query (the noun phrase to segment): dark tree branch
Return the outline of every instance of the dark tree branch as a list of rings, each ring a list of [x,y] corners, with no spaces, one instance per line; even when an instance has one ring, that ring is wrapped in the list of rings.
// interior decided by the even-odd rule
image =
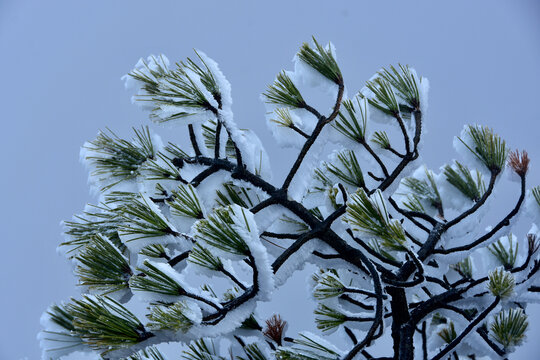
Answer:
[[[500,297],[497,297],[488,308],[487,308],[479,315],[472,321],[469,324],[454,340],[443,349],[435,356],[430,360],[439,360],[441,359],[458,345],[464,337],[468,335],[480,322],[486,318],[493,309],[497,306],[500,301]]]
[[[418,227],[428,232],[430,231],[424,226],[416,221],[414,217],[420,218],[428,222],[434,227],[438,222],[437,220],[428,215],[424,213],[412,211],[408,211],[401,208],[399,206],[394,199],[390,196],[388,199],[390,203],[400,214],[404,216],[414,224]]]
[[[370,310],[370,311],[374,310],[374,306],[370,305],[367,305],[353,298],[346,294],[343,294],[339,296],[339,299],[345,301],[361,308],[365,310]]]
[[[266,231],[265,231],[260,235],[263,236],[270,237],[278,239],[297,239],[301,236],[300,234],[284,233],[278,233]]]
[[[289,128],[293,130],[305,138],[309,138],[309,135],[293,124],[289,125]]]
[[[182,261],[188,258],[189,255],[191,251],[188,250],[174,257],[168,261],[168,264],[172,267],[173,267]]]
[[[217,159],[220,157],[220,140],[221,135],[222,123],[220,119],[218,117],[217,121],[215,137],[215,143],[214,154],[214,158]]]
[[[470,208],[445,224],[445,231],[457,224],[470,215],[477,211],[487,200],[492,193],[495,183],[495,181],[500,172],[499,170],[491,170],[490,182],[486,191],[478,201]]]
[[[288,174],[282,186],[283,189],[287,189],[292,181],[296,173],[300,167],[303,161],[309,150],[321,132],[324,126],[333,120],[338,115],[343,95],[344,89],[343,83],[339,84],[337,99],[332,114],[327,118],[319,114],[312,108],[308,109],[305,104],[304,108],[313,113],[317,114],[318,121],[316,126],[312,133],[306,141],[303,146],[296,160]]]
[[[488,333],[486,329],[482,327],[477,327],[476,331],[482,338],[491,349],[500,356],[506,355],[506,351],[493,342],[489,337]],[[468,313],[461,309],[451,305],[446,305],[442,307],[447,309],[459,314],[469,321],[473,320],[473,315],[468,314]]]
[[[361,142],[360,142],[363,146],[378,164],[380,167],[382,171],[384,176],[387,177],[389,176],[388,170],[384,163],[381,159],[368,144],[364,138]],[[374,180],[381,179],[379,178],[378,178]]]
[[[225,317],[227,313],[235,309],[249,300],[256,296],[259,290],[258,277],[258,270],[253,257],[251,254],[248,257],[250,263],[252,264],[253,273],[252,277],[253,285],[251,286],[239,296],[224,304],[222,308],[215,312],[211,314],[204,316],[201,322],[206,325],[215,325],[221,321]]]
[[[425,320],[422,324],[421,332],[422,340],[423,359],[423,360],[427,360],[428,358],[427,344],[426,327],[426,323]]]
[[[352,331],[351,329],[346,326],[344,326],[344,329],[346,333],[354,345],[358,343],[358,341],[356,337]]]
[[[407,154],[411,153],[410,148],[410,141],[409,136],[402,118],[400,114],[398,112],[396,115],[395,113],[395,117],[398,122],[400,128],[402,132],[403,138],[404,136],[404,141],[406,153]]]
[[[509,225],[511,220],[519,211],[521,207],[525,197],[526,191],[526,178],[524,174],[521,178],[521,191],[520,196],[514,208],[494,227],[487,233],[476,240],[468,244],[458,247],[447,249],[435,249],[433,253],[445,254],[449,254],[451,253],[470,250],[490,239],[494,235],[502,228]]]
[[[193,126],[194,125],[190,124],[188,126],[189,135],[192,147],[193,147],[195,154],[195,156],[201,156],[202,154],[199,147],[194,130]]]

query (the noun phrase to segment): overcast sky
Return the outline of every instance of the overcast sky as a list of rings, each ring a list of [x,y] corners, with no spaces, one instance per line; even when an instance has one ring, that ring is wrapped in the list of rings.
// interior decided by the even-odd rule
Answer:
[[[0,216],[3,250],[0,265],[0,310],[3,323],[0,329],[0,359],[39,359],[38,343],[35,338],[39,328],[39,317],[49,304],[77,294],[67,261],[56,254],[55,247],[61,240],[59,222],[81,211],[85,203],[92,201],[86,181],[87,174],[78,161],[79,147],[106,126],[125,136],[130,136],[129,127],[148,123],[147,116],[133,106],[119,78],[131,69],[139,57],[162,52],[175,62],[192,54],[192,48],[201,49],[218,61],[233,87],[235,117],[240,126],[255,129],[271,156],[275,172],[282,175],[288,164],[281,160],[291,156],[277,148],[265,126],[264,111],[259,95],[282,68],[291,68],[291,59],[300,45],[314,35],[323,42],[333,41],[350,94],[360,89],[365,81],[382,66],[399,63],[412,64],[431,84],[424,159],[430,167],[436,168],[455,157],[451,141],[466,123],[488,124],[505,137],[511,146],[528,149],[533,163],[529,183],[540,184],[540,148],[537,143],[540,132],[540,1],[362,1],[198,1],[110,1],[0,0],[0,111],[2,122],[1,160],[3,164],[0,179],[3,203]],[[540,312],[536,306],[533,310],[529,340],[512,359],[534,359],[538,357]],[[511,205],[518,193],[514,187],[503,193]]]

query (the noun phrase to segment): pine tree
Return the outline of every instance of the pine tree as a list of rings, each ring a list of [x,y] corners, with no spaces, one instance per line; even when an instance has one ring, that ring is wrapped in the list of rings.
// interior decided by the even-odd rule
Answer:
[[[44,328],[40,335],[44,359],[56,359],[75,351],[95,352],[105,359],[167,359],[160,351],[161,343],[178,342],[178,351],[172,359],[327,360],[373,359],[370,350],[386,329],[394,343],[384,359],[504,358],[524,340],[528,325],[525,304],[538,300],[540,259],[537,225],[527,232],[513,227],[515,218],[524,210],[537,222],[540,218],[540,187],[527,190],[528,153],[511,149],[491,128],[476,124],[466,126],[454,143],[462,158],[443,165],[438,173],[422,164],[420,154],[427,107],[428,81],[406,64],[383,68],[349,98],[333,45],[304,42],[294,59],[295,71],[281,71],[262,96],[267,108],[267,120],[278,143],[289,147],[295,160],[281,184],[273,183],[267,155],[258,137],[249,130],[238,128],[232,116],[231,87],[216,63],[202,52],[172,65],[164,55],[143,58],[123,80],[153,121],[186,133],[186,144],[164,143],[147,127],[135,129],[133,139],[124,140],[108,129],[83,146],[83,161],[90,169],[91,184],[100,194],[97,204],[87,206],[83,213],[64,223],[66,240],[59,247],[72,262],[84,294],[65,303],[51,305],[42,318]],[[256,304],[272,300],[271,294],[307,262],[320,268],[309,279],[317,306],[311,327],[297,334],[286,329],[295,319],[283,319],[276,307],[274,315],[263,319]],[[496,224],[486,228],[478,225],[503,173],[513,176],[519,184],[517,199]],[[302,94],[310,86],[334,97],[331,109],[319,109]],[[341,349],[331,343],[335,336],[345,337],[350,343]]]

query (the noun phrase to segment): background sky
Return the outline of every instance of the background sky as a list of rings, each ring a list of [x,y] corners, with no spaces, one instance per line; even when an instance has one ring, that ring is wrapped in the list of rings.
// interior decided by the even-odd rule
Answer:
[[[123,136],[131,136],[130,127],[148,123],[147,116],[132,105],[120,79],[141,57],[162,52],[174,61],[193,55],[192,48],[201,49],[218,61],[233,87],[235,118],[241,127],[250,127],[259,134],[271,158],[277,179],[285,172],[293,156],[276,146],[266,128],[260,94],[282,68],[292,68],[291,59],[301,44],[315,35],[321,42],[333,41],[350,94],[354,92],[381,67],[400,62],[414,66],[431,84],[424,158],[428,166],[436,169],[456,156],[452,148],[452,140],[466,123],[488,124],[505,137],[510,146],[528,149],[532,161],[529,184],[540,184],[540,90],[540,1],[533,1],[320,1],[162,1],[118,0],[112,1],[0,0],[0,118],[2,122],[0,184],[3,203],[0,212],[2,252],[0,263],[0,359],[38,359],[40,354],[35,336],[39,330],[39,317],[49,304],[77,294],[68,262],[56,254],[55,247],[62,240],[60,222],[81,211],[85,203],[92,201],[86,181],[88,175],[78,161],[79,147],[107,126]],[[537,359],[540,348],[540,309],[533,306],[527,343],[510,359]],[[498,193],[502,196],[501,209],[494,208],[495,220],[516,200],[517,188],[510,187]],[[296,307],[290,305],[281,313],[286,316],[303,307],[301,294]],[[529,228],[525,223],[520,236]]]

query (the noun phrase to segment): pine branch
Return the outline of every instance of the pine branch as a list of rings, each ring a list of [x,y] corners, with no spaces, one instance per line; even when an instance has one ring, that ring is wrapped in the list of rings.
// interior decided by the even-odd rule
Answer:
[[[121,210],[121,216],[125,221],[119,227],[119,234],[125,236],[131,236],[130,241],[147,238],[169,235],[179,235],[173,228],[155,205],[144,197],[140,199],[132,199],[123,206]]]
[[[152,141],[148,127],[144,127],[140,130],[133,128],[136,136],[132,142],[121,139],[114,133],[111,130],[107,129],[109,133],[100,132],[95,140],[88,143],[84,147],[88,152],[85,158],[90,164],[93,170],[90,175],[98,177],[100,181],[113,179],[109,184],[104,186],[101,190],[107,190],[125,180],[132,179],[139,174],[139,167],[146,161],[155,157],[156,153]]]
[[[365,188],[365,183],[363,173],[357,158],[354,152],[350,150],[346,150],[337,154],[337,165],[327,163],[326,166],[327,171],[332,174],[340,180],[352,186],[356,187]]]
[[[485,191],[485,185],[480,172],[476,171],[475,177],[473,177],[470,170],[464,165],[456,161],[455,164],[456,169],[448,165],[444,166],[444,175],[446,176],[446,180],[468,198],[475,202],[480,199]]]
[[[147,260],[142,263],[146,267],[137,269],[140,273],[129,280],[130,288],[134,291],[139,291],[155,293],[164,295],[179,296],[186,295],[187,293],[181,284],[179,283],[175,272],[169,264],[153,263]]]
[[[172,214],[183,217],[186,217],[196,219],[201,219],[204,217],[202,208],[200,200],[194,187],[188,184],[189,185],[180,185],[176,190],[172,190],[172,201],[166,201],[167,205],[169,205]]]
[[[332,47],[330,43],[326,49],[319,44],[313,36],[313,41],[315,48],[310,47],[308,43],[303,44],[297,56],[302,61],[314,69],[328,79],[339,85],[343,82],[343,78],[341,72],[332,52]]]
[[[224,251],[239,255],[249,255],[249,248],[236,229],[237,226],[243,224],[236,224],[233,219],[233,211],[231,207],[216,209],[213,214],[209,215],[207,219],[199,221],[196,225],[197,232],[196,239],[206,242],[208,244]],[[249,225],[246,223],[242,225],[249,227]]]
[[[290,112],[288,108],[278,108],[273,112],[277,115],[277,119],[271,119],[270,121],[275,123],[279,126],[289,128],[296,132],[305,138],[309,138],[309,135],[307,134],[295,125],[291,116]]]
[[[527,317],[522,309],[507,309],[509,310],[504,310],[497,314],[494,321],[490,327],[492,337],[506,349],[512,346],[519,345],[525,337],[525,333],[528,327]]]
[[[276,81],[268,87],[267,91],[263,95],[266,99],[267,103],[286,106],[294,108],[303,108],[306,104],[300,92],[285,71],[283,71],[277,75]]]
[[[406,102],[413,109],[420,109],[420,92],[417,84],[422,80],[417,78],[416,74],[407,66],[398,64],[399,70],[392,66],[391,65],[389,70],[383,68],[379,73],[379,75],[394,87],[397,91],[398,96]]]
[[[516,242],[514,249],[514,243],[513,238],[511,233],[507,237],[509,242],[508,249],[504,246],[500,239],[496,242],[489,246],[488,245],[488,249],[499,261],[503,265],[506,270],[513,268],[517,258],[519,243]]]
[[[351,198],[347,204],[347,215],[346,220],[354,229],[375,237],[381,240],[381,245],[390,250],[403,251],[405,248],[406,239],[405,234],[401,225],[397,220],[391,220],[387,211],[385,202],[382,194],[379,190],[371,198],[361,189],[351,196]]]
[[[129,346],[140,342],[151,336],[145,329],[139,320],[133,314],[120,304],[114,300],[108,297],[92,296],[85,295],[81,300],[74,300],[65,307],[73,319],[72,323],[75,333],[81,337],[85,343],[93,348],[107,352],[117,348]]]
[[[68,254],[80,250],[90,243],[95,236],[100,234],[110,239],[117,246],[122,250],[125,248],[119,239],[117,230],[123,221],[117,213],[106,205],[98,206],[90,205],[90,209],[95,209],[95,211],[88,210],[81,215],[76,215],[74,221],[65,221],[64,224],[66,228],[65,234],[69,236],[70,239],[60,244],[60,246],[65,246],[69,247]]]
[[[368,98],[369,103],[374,107],[379,110],[389,115],[398,117],[400,113],[400,109],[398,101],[390,83],[383,78],[379,77],[375,79],[366,83],[366,87],[372,92],[374,96],[372,98]]]
[[[132,273],[128,260],[114,244],[108,239],[100,235],[96,235],[91,242],[76,258],[78,265],[75,271],[76,275],[80,278],[79,284],[97,290],[103,294],[107,294],[127,288],[129,278]]]
[[[194,319],[197,315],[193,313],[193,309],[186,305],[186,302],[176,302],[171,305],[156,305],[152,307],[149,315],[147,316],[149,320],[148,327],[153,330],[167,330],[180,331],[184,333],[188,331],[195,323]]]
[[[470,151],[491,171],[498,173],[504,169],[508,152],[505,141],[493,132],[493,130],[487,127],[469,125],[466,129],[466,133],[470,138],[472,142],[470,144],[460,138],[459,139],[466,147]]]
[[[165,122],[188,117],[206,111],[217,113],[217,99],[221,101],[220,91],[215,81],[214,76],[204,61],[197,53],[203,64],[202,68],[189,58],[186,63],[178,63],[174,70],[167,69],[163,66],[157,71],[152,70],[148,64],[144,63],[144,69],[135,69],[128,75],[141,82],[144,92],[135,98],[139,101],[147,101],[153,103],[154,107],[150,117],[157,122]],[[210,94],[211,98],[207,97],[206,91]],[[155,59],[153,63],[158,63]]]
[[[155,347],[151,346],[139,351],[138,353],[132,355],[125,359],[126,360],[166,360],[165,358],[159,350]]]

